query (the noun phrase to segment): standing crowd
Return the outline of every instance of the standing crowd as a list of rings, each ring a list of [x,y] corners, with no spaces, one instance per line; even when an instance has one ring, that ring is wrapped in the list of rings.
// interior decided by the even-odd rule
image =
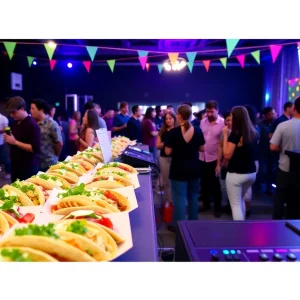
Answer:
[[[296,210],[291,200],[286,200],[289,193],[289,159],[285,154],[285,150],[300,150],[300,98],[284,104],[282,116],[277,117],[273,107],[265,107],[260,115],[254,107],[247,105],[234,107],[231,111],[221,114],[216,100],[207,102],[204,110],[194,114],[192,121],[192,103],[184,103],[178,107],[176,112],[170,104],[164,112],[159,105],[155,108],[148,107],[144,115],[138,105],[133,106],[130,116],[128,103],[122,102],[117,113],[110,109],[103,116],[99,105],[91,101],[85,103],[85,111],[81,121],[81,112],[75,111],[71,119],[65,120],[60,117],[55,118],[55,108],[43,100],[32,100],[30,107],[30,116],[27,111],[26,102],[20,97],[13,97],[8,101],[6,110],[14,121],[8,129],[8,119],[0,114],[0,147],[2,163],[5,168],[5,178],[18,179],[22,180],[47,169],[58,161],[94,145],[98,142],[96,132],[100,128],[107,128],[113,137],[121,135],[149,146],[149,150],[158,162],[165,200],[174,204],[173,225],[169,227],[173,232],[176,221],[186,219],[186,202],[188,206],[188,220],[198,219],[198,212],[209,211],[213,205],[215,218],[219,218],[224,210],[232,213],[233,220],[244,220],[250,214],[251,200],[254,193],[259,197],[262,193],[273,194],[273,185],[275,184],[273,219],[300,218],[300,211]],[[222,205],[222,189],[227,191],[227,205]]]

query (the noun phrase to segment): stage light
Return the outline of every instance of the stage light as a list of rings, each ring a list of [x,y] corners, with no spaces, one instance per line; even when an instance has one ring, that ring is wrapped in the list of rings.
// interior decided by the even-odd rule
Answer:
[[[37,65],[37,62],[35,61],[33,61],[33,65]]]
[[[56,45],[53,41],[49,41],[48,44],[49,47],[54,48],[56,47]]]
[[[187,63],[185,59],[180,57],[175,61],[177,62],[172,63],[169,59],[164,61],[163,64],[163,68],[167,71],[179,71],[183,69],[187,66]]]
[[[69,63],[67,64],[68,68],[72,68],[72,63]]]
[[[57,102],[55,104],[56,107],[60,106],[60,104],[61,103]]]
[[[270,98],[270,97],[269,93],[266,93],[265,96],[265,102],[268,103]]]

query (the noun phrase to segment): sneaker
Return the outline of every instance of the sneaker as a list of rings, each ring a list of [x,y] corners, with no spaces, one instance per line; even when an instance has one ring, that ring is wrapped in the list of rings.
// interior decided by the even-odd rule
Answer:
[[[4,177],[4,179],[8,180],[11,179],[11,174],[5,174]]]

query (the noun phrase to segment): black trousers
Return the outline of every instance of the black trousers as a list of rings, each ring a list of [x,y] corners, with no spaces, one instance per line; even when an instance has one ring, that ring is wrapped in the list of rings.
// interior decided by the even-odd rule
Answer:
[[[33,166],[22,168],[21,168],[17,166],[12,166],[11,171],[11,181],[13,182],[17,180],[17,179],[21,180],[25,180],[31,177],[32,176],[37,174],[39,170],[39,166],[37,165],[33,165]]]
[[[277,173],[276,185],[276,189],[274,197],[273,214],[273,219],[276,220],[287,219],[300,219],[300,190],[299,183],[297,184],[291,174],[283,171],[279,169]],[[286,203],[286,209],[284,208]]]
[[[210,207],[210,198],[213,197],[214,201],[214,207],[216,211],[219,211],[221,208],[222,195],[219,177],[216,176],[215,171],[217,163],[217,161],[213,161],[211,162],[202,162],[202,168],[201,189],[201,195],[199,199],[203,201],[203,205],[206,209]]]

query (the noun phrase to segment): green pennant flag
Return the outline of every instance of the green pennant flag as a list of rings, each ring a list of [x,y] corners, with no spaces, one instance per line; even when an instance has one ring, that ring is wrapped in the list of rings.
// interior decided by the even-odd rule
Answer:
[[[193,69],[194,63],[188,62],[187,65],[190,71],[191,74]]]
[[[239,39],[226,39],[226,43],[227,47],[228,56],[229,58],[235,48],[239,41]]]
[[[225,69],[226,69],[227,63],[227,58],[225,57],[226,58],[221,58],[220,60]]]
[[[46,50],[50,61],[51,60],[52,60],[53,55],[55,51],[57,45],[55,44],[50,45],[48,44],[44,44]]]
[[[16,42],[4,42],[4,44],[6,51],[7,52],[10,59],[10,60],[12,59],[14,50],[16,46]]]
[[[27,56],[28,63],[29,67],[30,68],[35,58],[30,56]]]
[[[88,52],[90,57],[93,62],[95,57],[95,56],[98,49],[98,47],[92,46],[86,46],[87,52]]]
[[[116,60],[107,60],[107,62],[113,74],[114,71],[115,61]]]
[[[160,74],[161,74],[163,67],[163,65],[162,64],[158,64],[158,69]]]
[[[253,52],[250,54],[254,57],[258,64],[260,64],[260,50],[258,50]]]

